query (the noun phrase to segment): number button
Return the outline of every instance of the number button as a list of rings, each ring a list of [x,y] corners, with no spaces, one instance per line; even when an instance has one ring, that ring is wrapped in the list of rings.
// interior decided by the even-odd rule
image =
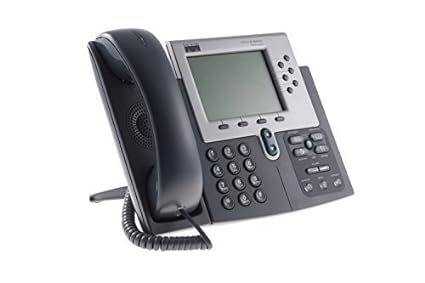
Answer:
[[[247,159],[245,159],[244,164],[245,169],[250,172],[253,172],[256,168],[255,163],[249,158]]]
[[[250,155],[250,149],[245,143],[241,143],[238,148],[241,155],[245,156],[246,157]]]
[[[229,192],[229,188],[227,184],[224,180],[219,180],[217,183],[217,189],[220,193],[225,194]]]
[[[254,194],[254,197],[256,201],[260,203],[264,203],[267,199],[267,198],[266,194],[262,191],[263,190],[257,189]]]
[[[231,174],[236,175],[240,172],[240,167],[236,162],[232,161],[230,162],[229,162],[228,166],[228,170],[229,170]]]
[[[234,208],[235,204],[234,199],[229,196],[224,196],[222,199],[222,204],[225,209],[230,210]]]
[[[248,195],[244,193],[240,193],[242,194],[239,194],[238,198],[239,202],[242,206],[249,206],[251,202],[251,201]]]
[[[240,191],[244,189],[246,185],[244,181],[239,177],[237,177],[233,180],[233,184],[236,189]]]
[[[207,158],[212,162],[214,162],[218,160],[218,154],[216,150],[212,148],[210,148],[209,150],[208,148],[206,155],[207,153]]]
[[[229,146],[225,146],[223,149],[223,155],[228,159],[232,159],[235,155],[235,153],[233,149]]]
[[[256,175],[255,174],[251,174],[249,177],[249,181],[252,186],[254,187],[258,187],[260,186],[262,182],[260,178]]]
[[[224,170],[220,165],[216,164],[214,165],[213,165],[211,170],[212,170],[213,175],[218,178],[223,177],[224,175]]]

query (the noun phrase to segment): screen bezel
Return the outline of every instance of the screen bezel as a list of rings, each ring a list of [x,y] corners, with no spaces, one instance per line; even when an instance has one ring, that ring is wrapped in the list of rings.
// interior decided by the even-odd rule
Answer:
[[[278,82],[273,74],[273,69],[271,69],[271,65],[269,62],[267,54],[264,54],[268,51],[264,48],[259,49],[255,49],[247,51],[247,50],[242,51],[221,53],[202,54],[196,53],[198,54],[187,54],[186,58],[187,62],[189,58],[200,57],[214,56],[221,55],[242,54],[247,53],[260,52],[262,58],[266,67],[267,75],[270,77],[277,100],[278,98],[279,106],[280,110],[276,111],[268,112],[259,112],[255,114],[247,115],[243,115],[243,117],[258,116],[258,114],[264,114],[277,113],[286,110],[286,107],[281,88],[279,86]],[[195,81],[195,85],[197,93],[201,100],[201,104],[202,104],[205,115],[209,121],[220,121],[238,118],[241,115],[236,115],[229,117],[224,117],[220,119],[209,119],[207,114],[208,110],[207,111],[208,106],[203,103],[201,96],[198,89],[198,86]],[[191,69],[190,64],[188,61],[191,76],[195,80],[192,71],[192,67]]]
[[[167,42],[167,46],[177,78],[183,82],[204,143],[255,135],[259,135],[261,129],[266,127],[274,132],[319,126],[319,122],[306,88],[290,45],[285,33],[270,34],[206,39],[184,40]],[[281,102],[283,110],[275,113],[262,113],[238,118],[209,121],[206,114],[186,57],[245,52],[262,51],[273,80],[277,85],[278,97]],[[277,62],[283,59],[283,55],[289,55],[291,59],[290,63],[294,70],[292,76],[298,80],[299,85],[294,93],[286,93],[288,82],[282,81],[282,75],[286,71],[278,69]],[[257,123],[257,119],[265,119],[267,123],[261,124]],[[225,124],[230,126],[225,129],[220,129],[219,126]],[[239,126],[241,121],[247,122],[247,126]],[[188,46],[196,46],[188,51]],[[276,121],[277,117],[285,119]]]

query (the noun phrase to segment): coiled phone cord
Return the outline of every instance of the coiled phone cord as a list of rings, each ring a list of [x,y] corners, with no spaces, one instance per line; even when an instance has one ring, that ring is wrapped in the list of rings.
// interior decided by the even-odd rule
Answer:
[[[171,237],[167,236],[160,236],[140,231],[136,225],[135,220],[135,210],[128,190],[125,195],[122,213],[122,227],[127,238],[135,245],[142,248],[150,250],[160,250],[164,251],[169,250],[180,250],[211,249],[212,245],[211,241],[201,228],[182,207],[179,209],[179,213],[190,222],[193,227],[201,234],[197,236],[175,236]]]

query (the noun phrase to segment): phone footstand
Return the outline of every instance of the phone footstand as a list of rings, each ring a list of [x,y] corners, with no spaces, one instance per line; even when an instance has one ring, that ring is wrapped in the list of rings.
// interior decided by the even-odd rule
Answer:
[[[98,202],[110,200],[124,199],[126,193],[128,189],[128,187],[126,186],[122,186],[124,187],[121,187],[105,191],[93,194],[89,197],[90,202],[98,203]]]

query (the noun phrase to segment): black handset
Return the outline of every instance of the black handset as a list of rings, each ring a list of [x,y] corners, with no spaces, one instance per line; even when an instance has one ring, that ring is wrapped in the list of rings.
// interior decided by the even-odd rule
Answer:
[[[108,62],[115,75],[123,81],[134,84],[140,91],[140,95],[144,102],[152,127],[152,136],[155,149],[155,164],[149,175],[147,185],[151,208],[156,219],[175,219],[179,207],[184,207],[188,212],[192,212],[199,204],[202,192],[202,176],[199,157],[196,150],[197,146],[180,90],[175,79],[169,62],[160,44],[154,36],[148,32],[139,30],[120,30],[100,35],[101,42],[99,45],[105,58],[114,58]]]
[[[103,33],[94,41],[89,43],[89,49],[97,81],[122,159],[129,186],[91,196],[91,201],[124,198],[123,227],[128,239],[138,246],[150,249],[180,249],[211,248],[211,243],[199,225],[279,213],[304,208],[351,195],[353,191],[308,68],[298,67],[286,35],[282,33],[221,38],[172,41],[167,43],[171,64],[158,40],[150,32],[134,29],[124,29]],[[201,235],[196,237],[162,237],[155,234],[184,228],[194,226]],[[140,232],[135,224],[135,212],[145,233]]]

